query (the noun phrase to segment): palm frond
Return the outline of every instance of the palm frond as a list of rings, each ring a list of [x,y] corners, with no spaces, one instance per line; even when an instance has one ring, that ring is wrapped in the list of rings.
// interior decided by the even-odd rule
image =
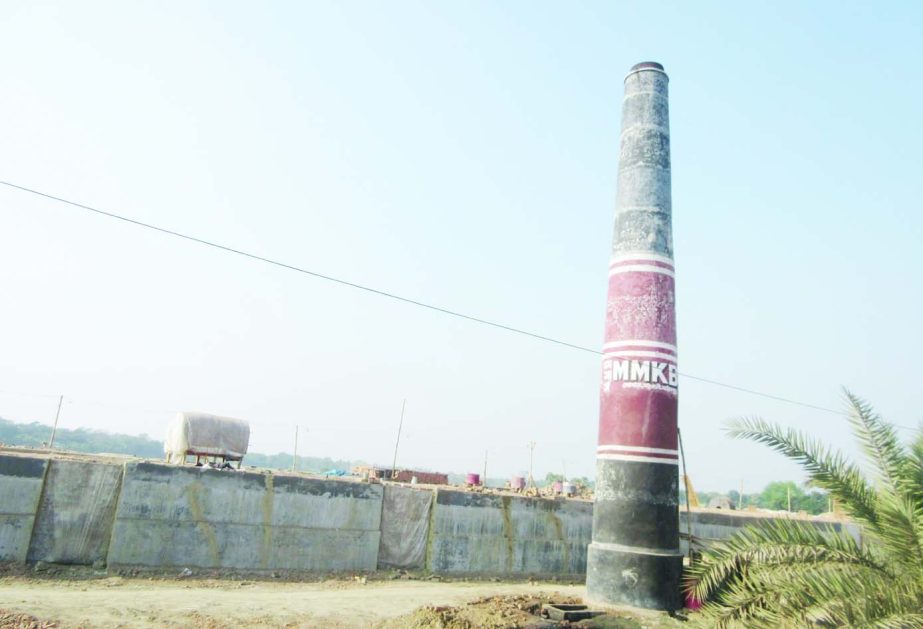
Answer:
[[[890,578],[879,572],[872,572],[859,567],[849,567],[824,565],[818,566],[807,565],[793,571],[790,578],[791,593],[786,600],[786,606],[793,615],[801,613],[816,622],[825,622],[838,626],[855,626],[919,608],[919,586],[906,576]]]
[[[908,457],[905,465],[907,470],[905,476],[909,479],[910,485],[909,492],[915,501],[919,504],[923,504],[923,424],[918,429],[916,439],[910,444]]]
[[[709,548],[703,560],[694,565],[686,572],[685,587],[698,599],[705,600],[720,593],[751,565],[766,566],[835,563],[862,566],[884,573],[888,577],[893,576],[886,565],[873,549],[862,546],[851,536],[828,527],[819,528],[802,521],[782,519],[768,521],[746,527],[730,538],[716,543]]]
[[[851,626],[884,629],[911,627],[923,628],[923,430],[908,447],[900,443],[895,428],[882,420],[864,400],[846,391],[852,428],[875,473],[874,484],[865,478],[858,467],[840,453],[792,429],[786,429],[757,418],[737,420],[728,428],[731,436],[761,442],[799,463],[809,474],[812,484],[828,491],[862,528],[862,543],[844,532],[798,520],[781,519],[758,523],[706,548],[702,561],[690,567],[684,578],[684,589],[706,603],[696,617],[710,626],[733,627]]]
[[[718,596],[712,597],[701,610],[702,616],[719,626],[734,626],[737,622],[744,626],[852,626],[916,609],[919,605],[914,596],[914,588],[906,585],[907,579],[896,579],[878,570],[865,565],[835,562],[819,561],[799,564],[753,564],[733,579]]]
[[[882,551],[890,554],[893,562],[918,573],[923,580],[923,520],[921,516],[919,503],[915,505],[900,494],[883,494],[879,499],[879,520],[875,528],[867,532],[867,536],[874,538]]]
[[[883,482],[896,491],[901,491],[907,486],[906,469],[907,451],[900,442],[894,427],[882,421],[880,417],[865,400],[844,389],[844,395],[849,404],[849,419],[853,432],[870,462],[874,467]]]
[[[919,629],[923,628],[923,612],[908,611],[904,610],[882,618],[877,618],[856,626],[867,629]]]
[[[744,438],[765,444],[789,458],[794,460],[804,467],[813,482],[830,493],[852,517],[870,524],[877,522],[876,493],[863,476],[857,466],[849,463],[842,453],[831,450],[793,429],[785,429],[777,425],[758,418],[743,418],[730,423],[726,431],[732,438]]]
[[[720,597],[711,599],[702,609],[702,615],[716,624],[730,626],[740,622],[744,626],[806,626],[811,625],[832,626],[852,625],[859,618],[875,617],[876,610],[893,610],[893,605],[869,605],[869,601],[888,598],[892,580],[882,573],[866,566],[837,563],[818,562],[786,565],[754,565],[727,587]],[[849,594],[857,592],[856,583],[861,583],[862,599],[856,605],[843,603],[844,599],[850,600]]]

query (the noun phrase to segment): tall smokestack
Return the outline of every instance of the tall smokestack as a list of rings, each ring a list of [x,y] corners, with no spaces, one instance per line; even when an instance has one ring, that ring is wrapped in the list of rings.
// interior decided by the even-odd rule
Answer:
[[[679,548],[677,420],[677,361],[673,249],[671,227],[671,175],[667,92],[668,77],[659,63],[646,62],[635,65],[625,79],[614,239],[610,265],[602,376],[593,531],[587,559],[587,599],[597,605],[625,605],[664,610],[681,608],[680,585],[682,558]]]

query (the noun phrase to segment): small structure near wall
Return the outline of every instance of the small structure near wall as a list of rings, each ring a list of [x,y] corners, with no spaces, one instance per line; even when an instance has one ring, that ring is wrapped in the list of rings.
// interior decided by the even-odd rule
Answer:
[[[711,497],[707,505],[707,508],[712,509],[719,509],[732,510],[736,508],[732,500],[728,496],[722,495]]]
[[[394,482],[411,483],[415,477],[417,483],[431,485],[448,485],[448,475],[443,473],[387,468],[372,466],[355,466],[351,471],[353,475],[371,479],[389,480]]]
[[[236,461],[238,469],[248,449],[250,430],[248,422],[238,419],[195,412],[179,412],[168,426],[164,446],[167,462],[180,465],[185,464],[188,456],[194,456],[197,466],[210,461],[226,463]]]

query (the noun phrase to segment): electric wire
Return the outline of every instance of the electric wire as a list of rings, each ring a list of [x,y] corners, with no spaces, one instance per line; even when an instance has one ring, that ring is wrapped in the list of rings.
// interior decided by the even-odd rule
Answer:
[[[202,238],[183,233],[77,202],[44,192],[2,180],[0,184],[11,188],[84,210],[102,216],[127,223],[261,262],[359,290],[451,316],[580,351],[600,355],[604,352],[591,348],[457,311],[406,297],[393,293],[269,258]],[[785,403],[844,416],[850,415],[846,412],[759,391],[683,372],[678,372],[679,376],[693,380]]]
[[[99,209],[5,181],[0,181],[3,185],[66,204],[104,216],[207,246],[269,264],[392,299],[445,314],[556,344],[591,353],[601,353],[596,350],[538,334],[423,302],[371,287],[303,268],[207,240]]]

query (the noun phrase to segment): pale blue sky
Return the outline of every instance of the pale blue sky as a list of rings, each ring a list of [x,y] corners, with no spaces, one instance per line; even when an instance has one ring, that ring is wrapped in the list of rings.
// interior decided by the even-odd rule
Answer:
[[[915,426],[923,406],[919,375],[923,217],[920,210],[923,72],[923,4],[820,2],[400,2],[4,2],[0,14],[0,178],[319,271],[583,345],[600,347],[615,191],[622,77],[636,61],[659,60],[671,77],[674,225],[677,270],[680,371],[839,409],[839,386],[848,385],[897,423]],[[0,417],[50,422],[57,400],[28,394],[67,395],[61,424],[160,436],[172,410],[197,409],[247,418],[253,423],[252,449],[269,453],[289,448],[294,423],[303,426],[300,451],[306,454],[389,462],[402,397],[409,398],[400,460],[407,465],[463,472],[479,470],[487,448],[491,476],[517,473],[528,467],[527,441],[536,440],[536,471],[592,475],[598,415],[599,358],[425,311],[133,228],[2,187],[0,194]],[[680,412],[691,476],[700,488],[756,490],[771,479],[801,477],[797,470],[759,446],[729,441],[719,428],[727,417],[758,414],[847,445],[845,422],[838,417],[688,380],[681,380]]]

